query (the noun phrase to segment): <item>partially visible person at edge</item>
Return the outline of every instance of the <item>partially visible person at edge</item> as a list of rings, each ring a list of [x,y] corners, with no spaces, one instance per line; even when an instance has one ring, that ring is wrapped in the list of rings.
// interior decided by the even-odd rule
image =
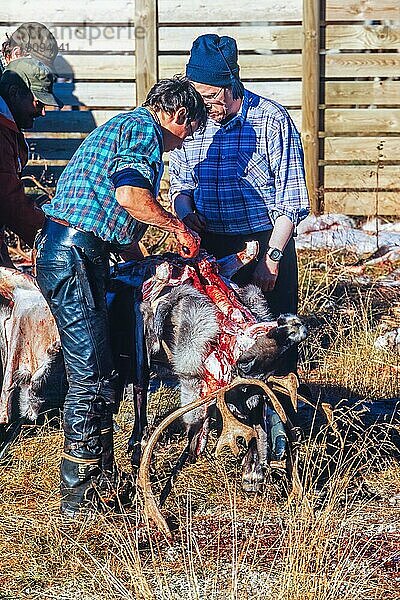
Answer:
[[[11,61],[24,57],[30,57],[35,58],[40,61],[53,70],[54,62],[58,54],[58,45],[56,39],[48,28],[43,24],[36,22],[24,22],[10,35],[6,34],[6,39],[2,44],[1,50],[3,66],[5,69]]]
[[[44,214],[25,194],[21,176],[28,159],[28,150],[22,130],[32,128],[35,119],[45,115],[45,105],[59,107],[63,104],[53,95],[53,73],[46,65],[34,58],[25,57],[11,61],[0,79],[0,187],[1,191],[0,204],[0,264],[13,267],[4,240],[4,226],[20,236],[31,248],[37,231],[43,226]]]
[[[110,251],[114,249],[123,250],[141,239],[149,224],[175,234],[181,254],[189,258],[197,255],[200,243],[199,237],[180,220],[161,206],[157,199],[163,168],[162,153],[182,146],[183,140],[206,122],[206,109],[201,96],[185,77],[161,80],[151,89],[143,106],[116,116],[92,132],[79,147],[60,177],[54,199],[43,207],[47,217],[35,244],[37,251],[36,264],[38,285],[48,302],[59,329],[69,387],[64,406],[63,421],[65,441],[61,467],[61,512],[72,519],[81,513],[102,507],[102,496],[118,476],[114,465],[113,448],[112,414],[117,410],[115,394],[116,376],[112,362],[105,297]]]
[[[293,235],[296,225],[310,212],[306,186],[300,137],[287,111],[279,104],[245,89],[239,77],[238,53],[235,39],[206,33],[194,41],[185,72],[210,109],[206,129],[196,132],[193,139],[171,153],[169,166],[170,178],[170,192],[177,214],[187,226],[200,234],[203,247],[218,258],[231,254],[243,248],[246,240],[259,240],[260,252],[258,261],[241,270],[235,280],[241,284],[253,282],[261,287],[269,302],[271,309],[276,315],[287,312],[296,313],[298,304],[298,284],[297,263]],[[297,349],[290,349],[281,365],[282,374],[297,370]]]

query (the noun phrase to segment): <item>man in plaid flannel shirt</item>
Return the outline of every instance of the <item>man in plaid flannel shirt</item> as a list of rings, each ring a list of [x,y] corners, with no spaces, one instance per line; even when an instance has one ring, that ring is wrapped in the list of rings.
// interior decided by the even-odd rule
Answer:
[[[200,93],[210,110],[206,128],[171,153],[169,169],[171,185],[170,190],[177,215],[192,229],[201,235],[203,247],[219,258],[241,250],[246,240],[255,239],[261,244],[259,260],[240,271],[235,279],[240,283],[254,282],[262,288],[274,313],[297,312],[298,283],[297,276],[297,264],[293,236],[296,225],[308,214],[309,205],[304,173],[302,148],[299,135],[286,110],[277,103],[246,90],[239,78],[238,52],[235,39],[206,33],[195,40],[185,73]],[[282,365],[282,371],[297,370],[297,351],[290,351]]]
[[[109,267],[109,253],[111,249],[125,250],[138,242],[149,224],[175,234],[181,254],[189,258],[198,254],[199,237],[157,202],[157,197],[163,168],[162,153],[182,146],[183,140],[206,122],[206,110],[202,98],[186,78],[177,77],[159,82],[150,91],[143,107],[116,116],[92,132],[81,145],[60,177],[54,199],[43,207],[47,219],[36,239],[37,282],[49,305],[58,326],[68,380],[68,391],[64,405],[64,450],[61,466],[61,511],[70,518],[102,506],[101,492],[114,483],[114,470],[112,431],[112,415],[116,410],[116,374],[112,363],[105,296],[106,283]]]

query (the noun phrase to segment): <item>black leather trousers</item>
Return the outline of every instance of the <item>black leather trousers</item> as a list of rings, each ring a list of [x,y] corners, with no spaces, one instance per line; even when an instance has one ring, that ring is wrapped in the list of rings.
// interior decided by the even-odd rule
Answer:
[[[112,469],[112,436],[103,434],[110,431],[115,403],[116,376],[113,367],[111,352],[105,292],[109,269],[109,245],[90,233],[85,233],[48,219],[35,241],[36,253],[37,282],[49,305],[58,327],[62,346],[69,388],[64,405],[64,428],[65,440],[61,474],[62,506],[73,515],[87,500],[93,500],[89,489],[102,471]],[[101,464],[104,453],[109,464]],[[103,454],[103,441],[108,440]]]

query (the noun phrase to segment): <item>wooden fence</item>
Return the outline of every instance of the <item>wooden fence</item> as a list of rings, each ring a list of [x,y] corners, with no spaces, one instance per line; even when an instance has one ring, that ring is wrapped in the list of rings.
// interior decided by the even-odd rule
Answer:
[[[400,215],[399,151],[400,145],[400,3],[389,0],[260,0],[248,5],[242,0],[218,3],[213,0],[89,0],[84,3],[78,0],[61,3],[57,0],[15,0],[3,8],[0,26],[0,38],[11,32],[23,21],[40,20],[53,30],[61,49],[56,65],[60,79],[55,89],[66,105],[62,111],[49,111],[45,118],[37,120],[33,131],[27,134],[31,152],[30,171],[39,176],[45,169],[48,177],[56,178],[88,132],[117,113],[133,107],[142,100],[150,86],[157,78],[183,72],[192,42],[198,35],[209,32],[236,37],[240,52],[241,76],[247,88],[276,100],[286,106],[302,133],[306,159],[307,179],[314,211],[346,212],[352,215]]]

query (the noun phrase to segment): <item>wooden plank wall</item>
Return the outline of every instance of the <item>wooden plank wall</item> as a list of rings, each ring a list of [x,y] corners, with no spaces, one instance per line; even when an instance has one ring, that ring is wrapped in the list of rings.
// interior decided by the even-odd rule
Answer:
[[[400,186],[398,175],[400,140],[400,3],[386,0],[321,0],[319,129],[320,145],[319,163],[320,209],[327,211],[343,211],[349,214],[386,214],[400,214]],[[153,0],[116,0],[70,0],[67,4],[54,0],[15,0],[3,8],[0,24],[0,40],[15,29],[21,22],[39,19],[51,27],[61,46],[61,52],[56,64],[61,79],[56,88],[66,105],[62,111],[49,111],[45,119],[37,119],[34,131],[27,133],[31,152],[30,170],[37,175],[46,170],[47,176],[56,178],[83,139],[93,128],[119,112],[136,106],[136,91],[135,51],[147,42],[147,30],[155,20],[150,8]],[[157,0],[157,36],[151,35],[151,43],[158,52],[158,75],[163,78],[184,71],[192,42],[198,35],[209,32],[236,37],[240,52],[241,75],[246,87],[280,102],[287,107],[298,127],[302,127],[302,93],[303,3],[312,0],[259,0],[250,6],[240,0],[217,4],[214,0]],[[139,62],[139,73],[145,67]]]
[[[54,89],[65,105],[62,110],[48,110],[46,117],[37,119],[33,130],[26,134],[31,152],[31,158],[28,171],[39,177],[45,169],[45,176],[50,183],[56,181],[62,170],[83,139],[93,129],[121,111],[135,107],[136,101],[135,48],[137,38],[144,38],[145,32],[140,28],[135,29],[135,0],[85,0],[71,0],[63,4],[56,0],[16,0],[3,8],[0,26],[0,38],[2,42],[6,32],[11,33],[23,21],[41,21],[51,29],[60,46],[60,53],[55,62],[55,67],[60,78]]]
[[[400,215],[400,3],[389,0],[326,0],[324,31],[325,44],[321,52],[321,181],[324,187],[323,203],[321,208],[327,212],[342,212],[353,215]]]

